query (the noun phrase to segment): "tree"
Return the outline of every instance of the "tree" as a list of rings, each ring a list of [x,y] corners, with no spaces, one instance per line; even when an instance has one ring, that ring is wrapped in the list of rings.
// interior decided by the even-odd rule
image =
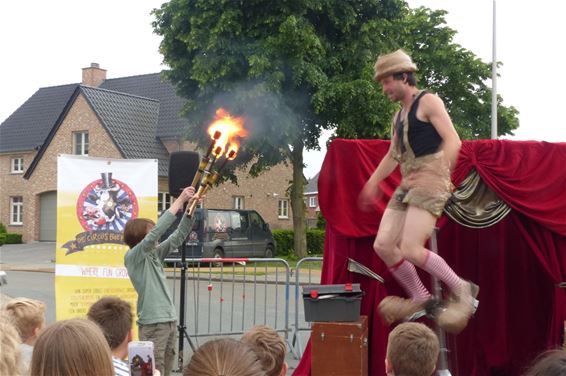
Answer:
[[[443,13],[421,8],[412,11],[402,0],[304,0],[284,1],[262,0],[237,1],[221,0],[172,0],[155,11],[154,31],[163,38],[159,49],[170,69],[164,73],[187,101],[184,112],[189,121],[188,137],[205,143],[208,138],[205,129],[217,107],[224,107],[237,115],[245,115],[250,136],[244,140],[236,161],[239,166],[247,166],[252,177],[279,163],[291,163],[293,170],[290,192],[295,238],[295,252],[302,257],[307,255],[303,195],[303,150],[319,148],[318,141],[322,129],[335,129],[338,136],[347,138],[388,137],[391,117],[395,108],[381,92],[379,85],[372,81],[374,63],[377,55],[404,46],[422,68],[423,79],[447,101],[459,130],[466,135],[481,135],[483,128],[482,102],[490,94],[484,83],[486,66],[470,53],[451,42],[454,32],[443,25]],[[503,120],[512,120],[517,112],[510,108]],[[443,65],[449,63],[469,63],[461,68]],[[475,101],[474,113],[462,106]],[[514,128],[511,121],[509,127],[499,126],[503,134]]]
[[[491,133],[491,90],[485,83],[491,79],[491,64],[484,63],[471,52],[454,43],[453,38],[457,32],[446,26],[444,16],[446,12],[441,10],[435,11],[425,8],[410,9],[406,7],[402,10],[403,15],[393,21],[373,19],[366,23],[362,29],[359,37],[352,41],[350,55],[361,55],[367,50],[392,51],[401,47],[410,54],[418,67],[419,86],[426,88],[438,94],[444,101],[460,137],[464,139],[474,139],[489,138]],[[337,137],[346,138],[389,138],[391,117],[398,107],[386,99],[372,81],[374,59],[366,59],[365,64],[361,62],[359,75],[353,75],[352,80],[329,80],[327,86],[316,95],[317,111],[326,114],[331,121],[339,124],[335,132]],[[502,99],[499,95],[498,100],[498,135],[511,134],[519,125],[517,117],[518,111],[513,107],[506,107],[501,104]],[[349,100],[343,100],[348,92]]]

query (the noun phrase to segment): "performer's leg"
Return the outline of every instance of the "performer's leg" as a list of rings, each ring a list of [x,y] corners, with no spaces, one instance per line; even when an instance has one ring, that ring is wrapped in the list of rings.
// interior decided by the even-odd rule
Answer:
[[[400,284],[411,298],[410,300],[404,299],[397,297],[388,297],[382,300],[379,306],[379,311],[386,322],[391,323],[402,319],[422,309],[431,296],[427,289],[425,288],[417,274],[414,265],[408,262],[401,257],[401,252],[397,245],[399,243],[406,215],[406,211],[386,209],[382,218],[377,236],[374,243],[374,249],[378,255],[388,267],[393,276]]]
[[[448,331],[455,332],[459,332],[466,326],[469,318],[473,312],[474,308],[474,299],[477,294],[477,287],[469,282],[463,280],[453,271],[443,258],[430,251],[423,246],[432,233],[436,219],[431,213],[423,209],[413,206],[409,206],[402,237],[400,250],[402,254],[405,258],[445,283],[453,293],[457,300],[456,304],[451,304],[445,312],[438,317],[440,324],[445,326]]]

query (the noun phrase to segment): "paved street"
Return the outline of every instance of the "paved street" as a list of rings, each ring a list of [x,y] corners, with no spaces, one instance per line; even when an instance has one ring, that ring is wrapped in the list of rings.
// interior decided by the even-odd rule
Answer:
[[[224,276],[217,273],[210,274],[207,267],[201,269],[201,274],[195,274],[195,267],[188,270],[189,278],[186,285],[186,319],[187,330],[192,338],[192,342],[198,346],[219,332],[236,332],[243,331],[254,323],[264,323],[273,327],[283,328],[286,319],[293,325],[295,314],[295,293],[293,285],[286,291],[283,277],[271,273],[260,274],[254,279],[244,282],[242,277],[231,274],[231,268],[225,268]],[[48,324],[55,321],[54,269],[55,243],[33,243],[24,245],[7,245],[0,247],[0,270],[6,271],[8,283],[0,287],[0,303],[3,304],[8,297],[25,296],[43,301],[47,304],[46,317]],[[179,271],[168,271],[169,282],[175,298],[175,304],[179,307],[180,286]],[[290,352],[287,357],[291,374],[298,362]],[[301,301],[299,304],[300,327],[306,327]],[[300,333],[301,344],[303,348],[308,339],[308,330]],[[185,341],[185,359],[189,359],[191,353],[189,343]],[[289,318],[285,317],[285,303],[289,296]]]

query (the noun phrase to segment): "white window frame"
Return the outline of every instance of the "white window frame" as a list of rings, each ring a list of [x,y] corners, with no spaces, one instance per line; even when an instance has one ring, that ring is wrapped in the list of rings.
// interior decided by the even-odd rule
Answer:
[[[243,210],[244,208],[244,196],[233,196],[233,209],[239,210]]]
[[[73,132],[73,138],[72,142],[73,148],[73,155],[79,155],[88,156],[89,148],[89,131],[81,131],[79,132]],[[80,141],[76,138],[80,136]]]
[[[315,208],[317,207],[316,196],[310,196],[309,199],[309,207],[311,208]]]
[[[24,172],[23,161],[23,157],[15,157],[11,158],[11,173],[18,174],[20,174]]]
[[[23,225],[23,196],[14,196],[10,198],[10,225]]]
[[[289,200],[285,199],[282,199],[278,200],[278,218],[281,219],[288,219],[289,217]]]
[[[158,214],[160,215],[165,211],[169,209],[173,201],[173,199],[169,193],[170,192],[158,192]]]

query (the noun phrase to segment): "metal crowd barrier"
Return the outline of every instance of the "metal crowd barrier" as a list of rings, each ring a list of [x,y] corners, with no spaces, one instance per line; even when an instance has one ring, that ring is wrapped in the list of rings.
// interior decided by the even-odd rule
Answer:
[[[294,323],[292,331],[292,338],[289,343],[290,349],[295,359],[300,359],[302,355],[303,350],[300,331],[310,331],[311,327],[310,323],[305,322],[304,319],[300,320],[300,313],[305,311],[300,309],[303,300],[299,290],[301,286],[308,285],[313,285],[320,284],[320,274],[313,275],[313,266],[316,266],[316,270],[320,270],[323,258],[321,257],[309,257],[299,260],[295,269],[295,293],[294,306],[295,310],[294,319]]]
[[[311,329],[310,324],[304,321],[303,305],[300,290],[303,285],[320,284],[320,272],[313,272],[321,270],[322,257],[310,257],[299,260],[293,272],[286,260],[277,258],[186,258],[185,312],[186,340],[193,346],[193,342],[205,337],[217,337],[241,335],[255,325],[268,325],[282,334],[293,356],[298,359],[302,356],[303,348],[301,336]],[[167,272],[173,284],[173,293],[176,305],[180,306],[180,262],[174,262],[172,271]],[[290,285],[294,285],[294,300],[290,303]],[[294,271],[294,281],[290,280]],[[290,312],[295,316],[290,319]]]
[[[206,337],[241,335],[255,325],[261,324],[268,325],[284,336],[285,341],[289,344],[289,310],[290,268],[286,260],[275,258],[214,258],[210,259],[200,258],[186,258],[185,319],[187,340],[192,345],[191,341]],[[173,277],[173,295],[179,306],[177,290],[180,286],[180,262],[175,262],[169,277]]]

